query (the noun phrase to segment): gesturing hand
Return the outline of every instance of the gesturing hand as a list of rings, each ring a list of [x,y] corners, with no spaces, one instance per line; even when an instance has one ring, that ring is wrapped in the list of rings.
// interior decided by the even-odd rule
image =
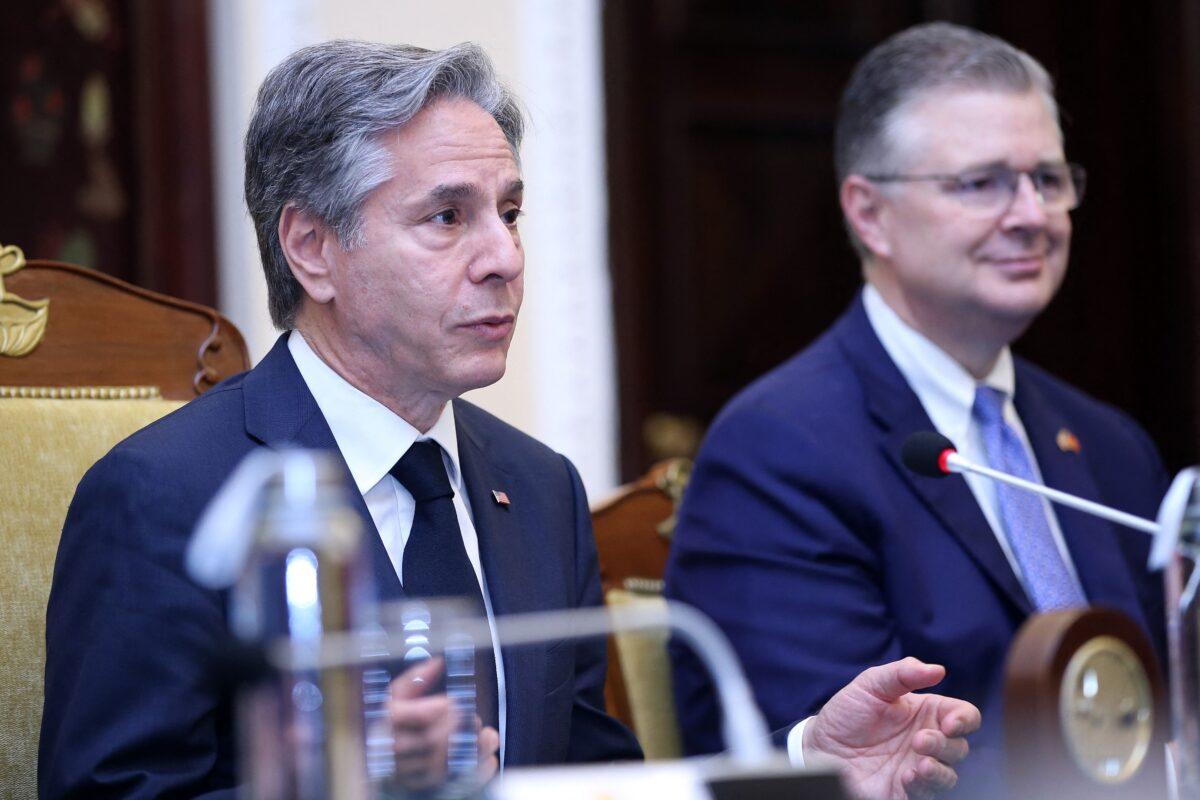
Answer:
[[[912,693],[942,681],[945,669],[910,658],[867,669],[830,699],[804,730],[804,751],[806,764],[836,766],[842,770],[851,793],[870,800],[924,800],[952,787],[958,778],[952,766],[967,756],[968,746],[965,735],[978,729],[981,719],[979,710],[971,703],[938,695]]]

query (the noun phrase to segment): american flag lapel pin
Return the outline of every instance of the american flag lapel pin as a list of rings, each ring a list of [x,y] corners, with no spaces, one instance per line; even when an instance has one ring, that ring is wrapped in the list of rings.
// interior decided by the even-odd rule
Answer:
[[[1069,452],[1077,454],[1081,452],[1081,445],[1079,439],[1069,429],[1063,428],[1058,431],[1056,438],[1056,444],[1062,452]]]
[[[506,507],[510,506],[510,501],[508,495],[502,491],[493,489],[491,493],[496,504],[500,506]]]

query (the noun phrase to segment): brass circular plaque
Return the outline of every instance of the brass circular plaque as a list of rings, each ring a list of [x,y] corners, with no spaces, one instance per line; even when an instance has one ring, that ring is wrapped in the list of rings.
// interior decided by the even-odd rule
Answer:
[[[1063,737],[1077,765],[1084,774],[1102,784],[1119,784],[1136,774],[1148,752],[1154,729],[1154,698],[1149,677],[1141,660],[1129,645],[1114,636],[1102,635],[1088,640],[1072,655],[1062,676],[1059,706]]]

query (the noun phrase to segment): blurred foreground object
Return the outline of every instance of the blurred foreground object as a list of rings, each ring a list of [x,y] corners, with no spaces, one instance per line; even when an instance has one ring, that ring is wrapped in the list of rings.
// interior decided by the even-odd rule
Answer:
[[[1200,468],[1190,467],[1177,474],[1159,508],[1155,523],[1136,526],[1155,535],[1147,568],[1164,571],[1172,741],[1171,758],[1164,764],[1169,716],[1161,676],[1151,645],[1139,625],[1120,612],[1095,607],[1035,615],[1024,625],[1010,650],[1006,672],[1006,737],[1010,748],[1009,779],[1022,796],[1137,798],[1173,795],[1184,800],[1200,799],[1200,638],[1196,600],[1200,574],[1195,568],[1200,518],[1197,490]]]
[[[186,557],[191,577],[211,589],[230,589],[230,628],[251,658],[276,641],[320,642],[327,634],[379,629],[369,564],[363,556],[361,523],[351,503],[347,475],[334,454],[298,449],[275,451],[261,448],[245,458],[211,502],[198,524]],[[364,703],[381,708],[384,724],[390,678],[355,664],[326,669],[252,670],[248,661],[241,665],[238,717],[241,775],[252,798],[367,798],[366,723]]]
[[[1005,722],[1011,791],[1018,797],[1053,797],[1065,800],[1092,798],[1167,798],[1164,752],[1169,729],[1165,689],[1150,641],[1137,624],[1120,612],[1092,607],[1034,615],[1025,623],[1010,649],[1006,673]]]

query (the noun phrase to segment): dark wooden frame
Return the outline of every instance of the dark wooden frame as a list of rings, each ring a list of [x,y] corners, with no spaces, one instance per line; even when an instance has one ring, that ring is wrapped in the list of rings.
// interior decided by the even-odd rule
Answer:
[[[138,190],[136,230],[136,284],[205,305],[215,305],[217,289],[208,47],[207,0],[133,0],[131,7],[132,49]]]
[[[0,385],[8,387],[125,387],[154,385],[165,399],[190,400],[225,378],[249,368],[249,358],[242,335],[230,321],[211,308],[149,291],[96,271],[60,262],[35,260],[4,278],[4,291],[30,301],[50,299],[49,314],[43,341],[25,357],[0,357]]]

